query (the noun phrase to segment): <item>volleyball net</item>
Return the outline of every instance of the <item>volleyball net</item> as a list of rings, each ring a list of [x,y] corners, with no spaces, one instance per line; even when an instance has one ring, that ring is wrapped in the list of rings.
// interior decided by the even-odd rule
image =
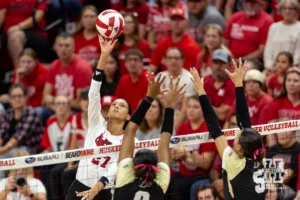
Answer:
[[[72,166],[72,162],[75,167],[77,162],[83,159],[92,158],[98,159],[98,158],[117,157],[120,150],[120,145],[108,145],[94,148],[71,150],[56,152],[9,158],[0,160],[0,174],[5,177],[14,176],[14,180],[16,185],[21,186],[25,184],[22,176],[18,176],[18,170],[24,170],[28,173],[32,173],[31,176],[40,179],[43,174],[48,174],[48,179],[53,179],[53,181],[49,180],[43,181],[43,183],[47,189],[51,187],[55,189],[61,187],[58,185],[70,178],[61,177],[61,171],[68,170],[68,167]],[[252,127],[262,135],[265,136],[273,134],[295,131],[300,130],[300,120],[292,120],[290,121],[286,121],[254,126]],[[198,145],[198,146],[204,143],[214,142],[210,137],[208,132],[200,133],[179,136],[172,136],[170,143],[170,148]],[[159,139],[155,139],[153,140],[148,140],[140,141],[135,144],[135,151],[142,149],[158,150]],[[223,130],[224,134],[228,140],[233,140],[240,131],[239,127],[234,129],[229,129]],[[67,190],[70,183],[69,183],[64,186],[64,192],[59,188],[57,192],[62,196],[47,199],[63,199],[64,194]],[[0,179],[0,197],[2,190],[12,189],[7,187],[8,179],[6,179],[3,187]],[[36,183],[31,183],[33,190],[36,192],[42,188]],[[49,177],[50,172],[56,167],[57,169],[57,174]],[[196,176],[201,180],[201,174]],[[74,174],[69,182],[75,178]],[[104,159],[104,163],[109,161]],[[34,169],[31,171],[26,169]],[[4,179],[2,176],[2,182]]]

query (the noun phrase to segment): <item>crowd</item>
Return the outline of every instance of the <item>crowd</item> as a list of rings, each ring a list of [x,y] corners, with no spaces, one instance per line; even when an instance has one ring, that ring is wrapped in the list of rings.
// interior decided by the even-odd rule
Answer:
[[[224,70],[232,70],[231,59],[242,58],[243,62],[247,61],[248,70],[244,78],[244,84],[252,125],[300,119],[300,1],[294,0],[152,0],[113,0],[109,1],[77,0],[62,0],[64,4],[63,9],[57,0],[0,0],[0,59],[1,63],[0,102],[0,159],[32,154],[61,151],[71,149],[82,148],[88,125],[88,89],[101,52],[97,31],[95,26],[98,13],[105,9],[112,8],[122,13],[125,21],[124,31],[119,37],[116,47],[104,67],[104,79],[100,92],[102,109],[101,114],[106,119],[108,110],[115,98],[123,98],[130,104],[133,113],[147,92],[148,84],[146,74],[150,72],[167,76],[162,88],[168,88],[170,84],[170,77],[181,78],[179,85],[187,84],[185,96],[177,101],[173,135],[185,135],[203,132],[208,132],[197,94],[190,79],[190,68],[195,67],[204,79],[204,87],[217,115],[220,126],[224,129],[237,127],[235,105],[235,87]],[[224,199],[223,184],[221,179],[222,159],[218,154],[214,142],[205,144],[179,147],[172,149],[172,160],[171,181],[166,198],[172,200],[185,200]],[[9,199],[45,199],[64,199],[70,185],[75,178],[78,162],[15,170],[6,173],[0,170],[0,200]],[[269,184],[266,200],[279,200],[300,199],[300,132],[292,131],[283,133],[267,135],[264,139],[267,159],[281,158],[285,161],[284,168],[283,184]],[[164,115],[164,102],[157,97],[153,102],[136,134],[138,140],[158,139]],[[28,185],[33,186],[30,192],[18,188],[17,192],[12,190],[16,179],[10,177],[26,176]],[[52,20],[58,17],[66,17],[65,32],[60,28],[43,31]],[[106,145],[105,141],[100,141],[99,145]]]

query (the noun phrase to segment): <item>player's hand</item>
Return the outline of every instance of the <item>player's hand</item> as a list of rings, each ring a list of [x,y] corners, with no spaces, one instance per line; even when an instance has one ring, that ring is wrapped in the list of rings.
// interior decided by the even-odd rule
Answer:
[[[96,191],[92,189],[89,190],[81,192],[77,192],[77,191],[75,192],[77,197],[82,197],[81,200],[93,200],[96,195],[97,195],[99,191]]]
[[[102,53],[109,54],[110,54],[114,48],[117,42],[117,40],[109,39],[104,37],[100,35],[97,37],[99,37],[99,41],[101,49],[101,55]]]
[[[234,66],[234,71],[233,73],[229,72],[226,68],[225,71],[226,73],[235,85],[235,87],[242,87],[243,85],[244,76],[247,70],[246,64],[247,62],[246,60],[243,64],[242,61],[242,60],[240,57],[238,65],[234,59],[232,59],[232,62]]]
[[[165,76],[162,77],[162,76],[160,73],[157,78],[154,77],[154,73],[147,73],[146,78],[147,76],[148,84],[148,89],[147,96],[149,96],[153,98],[154,98],[160,94],[161,94],[162,90],[161,92],[161,86],[165,79]]]
[[[203,78],[200,78],[200,76],[197,70],[195,69],[197,68],[191,68],[190,70],[191,76],[192,74],[191,81],[192,81],[195,88],[198,93],[199,96],[205,94],[204,86],[203,82]]]
[[[163,97],[166,103],[166,107],[174,108],[178,100],[186,91],[184,89],[186,85],[185,83],[183,86],[179,87],[180,78],[179,76],[174,86],[173,80],[174,82],[173,77],[171,77],[170,86],[169,90],[167,92],[163,93]]]

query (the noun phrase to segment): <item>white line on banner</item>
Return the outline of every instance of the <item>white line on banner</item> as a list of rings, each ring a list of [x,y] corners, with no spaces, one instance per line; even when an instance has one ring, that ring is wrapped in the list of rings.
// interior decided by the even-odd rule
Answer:
[[[119,145],[109,145],[90,149],[83,149],[69,150],[65,151],[34,155],[22,157],[17,157],[8,159],[4,159],[0,160],[0,171],[5,170],[17,169],[19,168],[34,167],[53,164],[64,163],[72,161],[77,161],[86,158],[92,158],[106,156],[117,156],[119,151],[120,147]],[[300,129],[300,120],[293,120],[289,121],[253,126],[261,135],[267,135],[271,134],[284,132],[289,131],[295,131]],[[213,142],[213,140],[209,139],[209,135],[206,131],[205,133],[197,133],[188,135],[178,136],[171,137],[170,148],[186,145],[191,145],[209,142]],[[154,150],[158,148],[159,139],[155,139],[153,140],[148,140],[137,142],[135,148],[136,151],[143,148]],[[225,135],[229,141],[235,138],[236,134],[241,131],[237,128],[235,129],[229,129],[223,130]]]

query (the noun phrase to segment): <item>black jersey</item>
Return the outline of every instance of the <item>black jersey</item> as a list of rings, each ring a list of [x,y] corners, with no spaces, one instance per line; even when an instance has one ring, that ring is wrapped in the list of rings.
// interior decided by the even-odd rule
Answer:
[[[164,163],[158,163],[157,166],[159,169],[153,182],[145,185],[143,182],[135,177],[133,158],[125,158],[119,163],[116,178],[116,185],[114,195],[114,200],[163,200],[169,184],[170,180],[170,170],[168,165]]]
[[[251,159],[244,158],[240,159],[238,155],[229,147],[227,147],[223,155],[223,161],[222,166],[223,170],[224,192],[226,200],[231,200],[235,199],[240,200],[240,199],[245,200],[264,200],[266,193],[266,188],[264,173],[264,169],[262,164]]]

